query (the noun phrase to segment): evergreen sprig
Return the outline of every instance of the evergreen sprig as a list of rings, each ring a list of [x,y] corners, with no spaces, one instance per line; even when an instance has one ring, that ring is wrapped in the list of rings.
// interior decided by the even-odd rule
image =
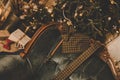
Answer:
[[[64,20],[63,11],[64,9],[65,16],[72,21],[73,27],[74,25],[77,30],[77,31],[87,34],[91,37],[93,37],[95,39],[105,39],[107,33],[114,33],[119,30],[120,24],[120,13],[119,15],[120,9],[120,2],[116,0],[70,0],[72,1],[68,0],[60,0],[62,1],[58,3],[54,8],[54,13],[55,17],[54,15],[55,20],[57,20],[62,19],[64,23]],[[62,7],[65,6],[64,8]],[[59,16],[58,14],[59,12]],[[113,1],[115,2],[112,2]]]
[[[40,25],[47,23],[51,21],[62,22],[66,24],[68,24],[68,26],[71,26],[71,25],[67,23],[72,23],[72,27],[73,27],[77,30],[76,31],[84,33],[95,39],[102,40],[100,39],[105,39],[107,33],[114,33],[119,30],[120,24],[120,2],[117,0],[57,0],[57,5],[53,7],[53,9],[52,13],[49,13],[47,8],[43,5],[39,5],[39,4],[34,2],[34,4],[36,4],[38,8],[38,9],[35,13],[33,10],[33,14],[29,16],[26,17],[24,21],[26,21],[30,22],[31,19],[35,19],[31,21],[33,21],[33,24],[35,20],[35,23],[39,24],[39,26],[37,26],[37,28],[41,26]]]

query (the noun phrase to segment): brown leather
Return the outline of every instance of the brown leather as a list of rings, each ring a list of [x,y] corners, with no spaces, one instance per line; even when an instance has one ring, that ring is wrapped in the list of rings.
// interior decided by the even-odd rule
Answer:
[[[90,41],[89,43],[90,39],[88,36],[87,36],[80,33],[75,33],[69,36],[66,34],[62,35],[62,39],[64,40],[62,44],[62,53],[66,53],[70,54],[71,53],[81,53],[89,47]]]
[[[34,42],[37,40],[38,36],[41,36],[44,31],[51,27],[53,27],[52,25],[58,25],[58,26],[54,26],[55,29],[56,27],[58,29],[59,26],[60,24],[61,23],[51,22],[47,24],[40,27],[36,32],[31,39],[31,40],[25,47],[24,52],[21,52],[20,55],[21,57],[25,57],[30,49],[31,49],[32,46],[34,46]]]

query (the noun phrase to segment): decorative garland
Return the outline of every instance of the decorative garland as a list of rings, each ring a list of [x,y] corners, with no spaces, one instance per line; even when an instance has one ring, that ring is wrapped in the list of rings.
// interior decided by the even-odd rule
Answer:
[[[77,29],[77,31],[87,34],[91,37],[95,39],[97,39],[101,41],[104,41],[106,37],[106,34],[109,33],[118,33],[118,32],[120,25],[120,13],[119,15],[120,9],[120,2],[116,0],[117,1],[113,0],[99,0],[101,1],[97,0],[62,0],[62,1],[58,3],[58,5],[54,8],[55,12],[54,13],[55,15],[54,18],[58,18],[60,19],[62,18],[64,22],[65,17],[64,16],[64,15],[71,21],[73,25],[73,27]],[[56,12],[57,14],[58,11],[59,15],[55,14]],[[63,16],[62,14],[64,10],[64,14]]]
[[[21,8],[23,12],[21,16],[24,16],[23,20],[24,24],[30,25],[33,27],[30,27],[32,31],[34,31],[40,27],[40,25],[47,23],[51,21],[61,22],[73,27],[75,28],[77,32],[81,32],[88,35],[93,38],[102,41],[104,41],[106,37],[107,32],[108,33],[118,33],[118,32],[120,25],[120,13],[119,15],[120,9],[120,2],[117,0],[57,0],[55,5],[54,6],[52,10],[45,6],[45,4],[42,4],[42,5],[36,2],[29,0],[28,5],[27,2],[23,4],[27,4],[25,5]],[[26,6],[27,6],[26,8],[22,8]],[[31,8],[28,7],[32,6]]]

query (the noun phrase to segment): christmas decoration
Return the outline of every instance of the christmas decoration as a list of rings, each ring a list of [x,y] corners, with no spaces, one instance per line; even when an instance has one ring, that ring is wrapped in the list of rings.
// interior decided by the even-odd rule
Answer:
[[[73,27],[79,32],[81,32],[87,34],[91,37],[95,39],[97,39],[101,41],[104,41],[106,37],[106,34],[111,33],[111,34],[115,33],[119,31],[120,23],[120,13],[119,15],[120,9],[120,2],[116,0],[86,0],[82,1],[84,0],[61,0],[61,1],[59,0],[57,4],[54,8],[53,12],[55,21],[61,21],[62,19],[62,22],[66,22],[67,25],[68,21],[70,21],[71,22]]]
[[[24,0],[26,1],[21,1],[21,7],[19,7],[19,12],[15,14],[19,16],[21,20],[18,24],[22,27],[19,28],[24,32],[30,37],[32,37],[35,32],[40,26],[49,22],[53,20],[52,19],[51,16],[46,7],[44,3],[44,5],[40,3],[37,2],[39,1],[35,1],[29,0],[28,1]]]
[[[106,38],[106,34],[111,33],[109,34],[119,33],[120,21],[120,13],[119,15],[120,9],[120,2],[117,0],[39,0],[41,1],[37,0],[33,1],[34,0],[21,0],[17,2],[19,3],[17,11],[15,11],[15,13],[21,20],[18,24],[20,25],[20,29],[24,32],[31,37],[40,26],[47,23],[52,21],[59,22],[60,22],[67,25],[69,28],[72,27],[77,31],[75,32],[80,32],[88,35],[92,38],[96,39],[100,41],[104,42]],[[18,25],[17,26],[18,28]]]

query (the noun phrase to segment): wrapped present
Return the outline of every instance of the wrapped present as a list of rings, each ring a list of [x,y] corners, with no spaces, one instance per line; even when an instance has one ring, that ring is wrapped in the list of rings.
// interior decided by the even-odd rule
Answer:
[[[23,32],[19,29],[16,30],[10,34],[11,35],[7,38],[10,40],[18,44],[15,45],[17,46],[15,47],[24,48],[24,46],[32,39],[29,37]]]

